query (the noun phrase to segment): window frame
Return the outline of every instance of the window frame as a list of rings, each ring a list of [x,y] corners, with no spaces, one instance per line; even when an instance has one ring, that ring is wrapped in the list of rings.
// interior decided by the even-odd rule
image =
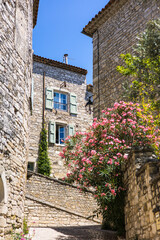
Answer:
[[[68,112],[68,93],[61,92],[56,90],[54,90],[53,97],[53,109],[59,110],[61,111]],[[58,102],[56,101],[55,100],[55,94],[58,94]],[[63,103],[64,98],[63,100],[62,96],[65,96],[66,97],[65,102],[67,103]],[[66,108],[67,109],[63,109],[60,107],[65,106]],[[59,107],[55,107],[55,104],[59,105],[57,106]]]
[[[64,139],[65,142],[65,140],[67,136],[67,125],[62,123],[63,124],[59,123],[55,123],[56,134],[55,139],[55,144],[62,146],[66,145],[64,143],[64,142],[61,142],[61,139]],[[63,137],[65,138],[61,138],[60,135],[61,134],[60,129],[63,128],[64,130],[64,136]],[[58,135],[57,133],[58,130]]]

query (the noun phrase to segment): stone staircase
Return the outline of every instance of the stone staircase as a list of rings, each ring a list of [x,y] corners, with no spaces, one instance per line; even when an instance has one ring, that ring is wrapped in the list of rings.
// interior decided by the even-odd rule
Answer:
[[[80,192],[78,188],[75,186],[53,178],[47,177],[37,173],[29,172],[27,182],[25,206],[25,216],[28,222],[28,225],[38,227],[46,227],[69,226],[74,226],[97,225],[101,225],[101,218],[98,218],[94,213],[97,208],[97,203],[94,198],[92,192],[88,191],[84,192]]]

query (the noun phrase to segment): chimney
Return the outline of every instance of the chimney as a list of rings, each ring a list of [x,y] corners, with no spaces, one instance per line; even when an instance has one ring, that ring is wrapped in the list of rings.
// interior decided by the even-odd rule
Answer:
[[[63,59],[63,63],[68,64],[68,54],[64,54]]]

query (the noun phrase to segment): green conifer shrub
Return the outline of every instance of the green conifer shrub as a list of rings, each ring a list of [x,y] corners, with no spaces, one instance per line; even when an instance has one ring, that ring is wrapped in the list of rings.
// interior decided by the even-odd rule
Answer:
[[[48,176],[50,175],[51,170],[50,161],[48,155],[48,151],[47,136],[47,132],[45,128],[42,128],[40,135],[39,151],[38,164],[38,173]]]

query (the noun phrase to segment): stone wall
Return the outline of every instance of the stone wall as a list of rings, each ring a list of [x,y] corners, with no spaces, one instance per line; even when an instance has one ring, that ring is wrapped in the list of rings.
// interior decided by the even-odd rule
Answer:
[[[124,178],[125,186],[127,190],[125,205],[125,216],[126,236],[126,240],[133,240],[137,239],[151,240],[151,239],[158,240],[160,239],[160,171],[159,167],[160,167],[159,161],[155,159],[151,152],[137,152],[139,151],[133,153],[128,162],[126,168]]]
[[[43,97],[43,75],[45,71],[45,88],[50,88],[54,90],[68,95],[68,101],[70,93],[76,94],[77,98],[77,115],[72,115],[69,111],[65,111],[53,109],[54,110],[45,109],[45,125],[48,132],[49,122],[52,121],[56,123],[65,125],[67,128],[70,124],[74,126],[74,131],[85,131],[91,125],[92,121],[92,113],[91,115],[86,111],[85,106],[87,102],[86,97],[86,76],[82,74],[60,68],[52,66],[42,63],[38,62],[34,62],[33,67],[34,91],[32,116],[30,118],[30,122],[29,151],[29,162],[36,162],[38,158],[38,146],[40,138],[40,132],[42,128]],[[52,176],[55,176],[57,178],[61,178],[65,176],[66,170],[63,162],[59,154],[63,147],[59,144],[49,144],[48,152],[51,163],[52,171]],[[66,83],[66,87],[59,87],[65,81]]]
[[[61,181],[52,178],[46,177],[42,175],[29,172],[30,176],[28,177],[27,186],[26,198],[25,205],[25,216],[27,220],[28,225],[37,227],[44,226],[42,227],[61,226],[72,226],[93,225],[100,224],[100,220],[95,217],[92,220],[93,213],[97,208],[97,204],[91,192],[84,193],[79,191],[76,187]]]
[[[11,230],[13,225],[17,228],[21,228],[22,224],[24,205],[24,194],[26,175],[28,136],[28,120],[29,108],[30,86],[32,71],[32,24],[33,18],[32,13],[33,5],[33,1],[23,0],[24,1],[16,0],[1,0],[0,3],[0,192],[2,193],[0,199],[0,239],[7,239],[7,235]]]
[[[139,33],[145,29],[147,22],[151,19],[157,19],[160,15],[160,1],[154,0],[122,0],[118,1],[113,1],[107,9],[108,9],[107,13],[103,15],[100,20],[104,23],[99,25],[93,35],[93,74],[94,96],[94,116],[96,117],[100,114],[101,110],[111,106],[116,101],[120,99],[121,87],[121,82],[125,80],[123,76],[117,72],[116,68],[121,62],[119,58],[120,54],[130,52],[132,47],[136,41],[136,37]]]

